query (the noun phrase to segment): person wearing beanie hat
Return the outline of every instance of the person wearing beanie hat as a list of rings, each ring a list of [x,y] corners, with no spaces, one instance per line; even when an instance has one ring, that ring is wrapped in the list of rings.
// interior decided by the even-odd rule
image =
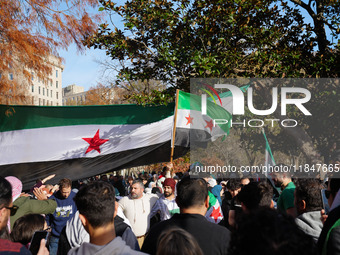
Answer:
[[[160,220],[163,221],[171,218],[175,213],[179,213],[179,208],[175,200],[175,195],[176,181],[172,178],[166,178],[162,184],[163,184],[164,193],[157,201],[153,207],[150,214],[150,219],[158,213],[156,212],[160,212]]]
[[[162,187],[169,186],[171,187],[173,191],[175,191],[176,181],[172,178],[166,178],[162,184],[164,186]]]

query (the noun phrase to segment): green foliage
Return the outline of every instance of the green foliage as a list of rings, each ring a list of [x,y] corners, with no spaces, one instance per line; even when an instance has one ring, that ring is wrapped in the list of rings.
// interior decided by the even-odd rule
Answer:
[[[123,5],[119,5],[110,0],[100,0],[103,9],[109,13],[120,16],[124,23],[124,30],[108,24],[100,24],[97,33],[87,38],[85,42],[88,47],[103,48],[112,60],[127,63],[118,71],[117,84],[128,81],[147,80],[151,79],[164,82],[168,89],[163,95],[161,92],[141,93],[129,97],[136,102],[142,104],[153,102],[157,104],[169,102],[177,89],[189,91],[190,78],[224,78],[247,77],[272,78],[305,78],[340,77],[340,46],[339,42],[340,28],[340,2],[333,0],[322,1],[312,0],[307,1],[299,0],[246,0],[186,0],[126,1]],[[338,137],[339,110],[339,88],[329,84],[314,84],[307,88],[313,95],[308,108],[313,112],[313,118],[304,117],[298,110],[292,109],[290,118],[300,118],[304,129],[319,150],[328,146],[330,142]],[[263,107],[268,106],[266,102],[272,86],[266,86],[255,91],[263,100]],[[253,140],[247,148],[256,149],[257,134],[253,134]],[[279,137],[281,131],[272,130]],[[294,141],[287,141],[290,147]],[[248,137],[251,130],[247,130]],[[326,28],[330,31],[327,35]]]
[[[189,79],[195,77],[284,77],[338,77],[338,51],[333,48],[338,42],[331,43],[325,38],[321,41],[322,33],[316,19],[314,26],[305,20],[301,13],[303,8],[312,13],[312,5],[314,1],[309,1],[310,5],[293,6],[284,1],[261,1],[257,0],[245,1],[240,0],[227,1],[213,0],[208,2],[201,0],[192,1],[184,0],[171,1],[167,0],[151,1],[126,1],[124,5],[119,6],[111,1],[99,0],[102,5],[101,9],[122,17],[124,24],[124,31],[116,27],[112,30],[108,24],[101,24],[96,34],[85,41],[88,47],[103,48],[113,60],[129,62],[130,65],[122,67],[119,72],[117,83],[122,81],[151,79],[160,80],[173,87],[189,91]],[[331,27],[332,42],[338,39],[339,32],[339,16],[337,11],[340,5],[333,1],[327,1],[314,16],[323,17],[322,24]],[[323,47],[319,54],[315,53],[316,47]]]
[[[154,90],[150,93],[149,93],[141,92],[143,93],[125,95],[125,98],[130,102],[136,103],[142,105],[166,105],[174,100],[173,96],[160,91]]]

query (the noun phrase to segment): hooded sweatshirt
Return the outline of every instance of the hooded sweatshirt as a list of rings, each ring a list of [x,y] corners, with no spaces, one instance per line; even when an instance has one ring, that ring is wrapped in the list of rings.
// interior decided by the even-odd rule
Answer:
[[[71,248],[75,247],[79,247],[85,242],[89,243],[91,238],[83,226],[81,221],[79,217],[79,211],[77,211],[72,219],[67,222],[65,232],[66,230],[66,236],[69,244]],[[117,215],[115,218],[115,224],[116,236],[122,237],[122,240],[134,250],[139,250],[138,242],[129,225],[128,225]],[[122,224],[126,226],[122,226]]]
[[[107,244],[102,246],[96,245],[89,243],[84,243],[79,247],[71,249],[68,253],[68,255],[107,255],[105,254],[114,255],[141,255],[146,254],[141,252],[133,250],[123,241],[121,237],[117,237]]]
[[[79,217],[79,211],[77,211],[74,216],[74,217],[69,220],[66,225],[66,233],[67,239],[71,247],[79,247],[82,243],[91,241],[90,240],[89,235],[83,226],[81,221]]]
[[[46,216],[46,221],[48,225],[52,227],[52,233],[51,231],[52,236],[59,237],[62,230],[66,224],[68,220],[72,218],[75,213],[76,213],[77,209],[75,202],[73,199],[74,198],[76,194],[72,190],[70,194],[67,198],[62,197],[60,192],[59,191],[52,195],[48,200],[55,199],[57,203],[57,207],[53,214],[50,214]]]
[[[323,225],[320,219],[320,211],[314,211],[310,212],[307,212],[300,215],[295,219],[295,221],[298,226],[303,232],[312,237],[315,242],[317,242],[323,227]]]

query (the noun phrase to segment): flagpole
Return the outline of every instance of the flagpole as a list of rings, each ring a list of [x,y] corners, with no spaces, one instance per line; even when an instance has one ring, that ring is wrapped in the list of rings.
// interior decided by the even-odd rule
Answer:
[[[271,158],[273,165],[276,165],[275,161],[272,154],[269,143],[265,134],[264,128],[262,128],[262,132],[264,136],[266,144],[265,155],[265,164],[267,167],[267,168],[269,167],[269,163],[268,158]],[[275,188],[275,185],[273,179],[272,180],[271,175],[268,175],[268,168],[265,175],[267,177],[273,187]]]
[[[172,138],[171,149],[170,162],[173,166],[172,162],[173,164],[173,159],[175,143],[175,135],[176,131],[177,117],[178,105],[179,95],[179,91],[177,88],[176,93],[175,109],[174,116],[174,120],[173,131]]]
[[[268,145],[268,151],[271,158],[274,164],[276,164],[272,154],[271,147],[270,149],[269,143],[265,134],[264,128],[262,128],[262,132],[264,136],[266,143],[266,149]]]

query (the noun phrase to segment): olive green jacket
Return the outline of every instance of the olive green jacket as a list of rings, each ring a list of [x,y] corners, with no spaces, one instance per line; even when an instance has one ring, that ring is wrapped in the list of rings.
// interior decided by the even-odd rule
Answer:
[[[19,218],[27,214],[52,214],[55,210],[57,206],[57,204],[55,200],[39,200],[33,199],[29,197],[20,197],[14,201],[13,204],[14,205],[19,207],[15,215],[10,217],[10,226],[12,230],[13,228],[14,222]]]

